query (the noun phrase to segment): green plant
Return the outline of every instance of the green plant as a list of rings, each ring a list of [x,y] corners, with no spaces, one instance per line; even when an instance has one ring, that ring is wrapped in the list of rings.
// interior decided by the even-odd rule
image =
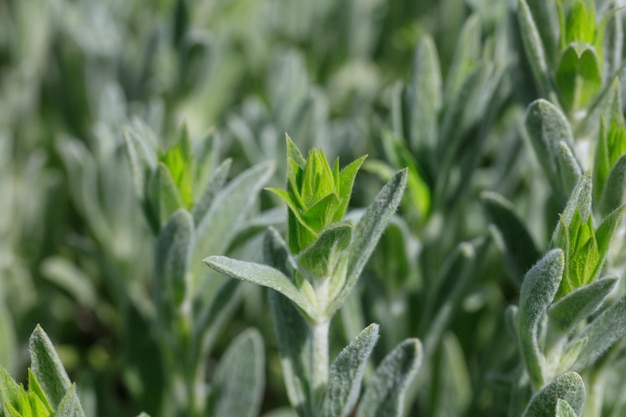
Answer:
[[[399,203],[407,180],[406,171],[400,171],[391,179],[355,225],[342,219],[351,195],[354,179],[363,159],[356,160],[340,171],[338,159],[331,170],[325,155],[320,150],[312,150],[306,159],[287,136],[288,191],[270,189],[288,204],[289,212],[289,242],[288,247],[275,231],[269,230],[265,246],[266,260],[272,267],[213,255],[204,260],[209,266],[232,277],[272,288],[270,299],[280,349],[285,380],[290,400],[300,416],[348,416],[357,402],[365,364],[378,337],[378,327],[372,324],[347,346],[330,365],[329,358],[329,328],[331,319],[347,298],[388,222]],[[357,416],[402,414],[404,391],[416,372],[421,359],[421,345],[416,339],[410,339],[402,343],[382,362],[361,401]]]

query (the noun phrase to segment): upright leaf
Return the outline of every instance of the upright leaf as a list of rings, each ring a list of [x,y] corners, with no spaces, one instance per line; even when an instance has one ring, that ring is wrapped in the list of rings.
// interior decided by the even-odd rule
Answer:
[[[70,388],[65,395],[61,401],[54,415],[56,417],[85,417],[78,395],[76,391],[76,385],[72,384]]]
[[[531,235],[525,225],[520,218],[515,212],[512,204],[501,196],[495,193],[486,192],[481,195],[483,203],[491,221],[493,222],[502,238],[503,247],[508,263],[513,271],[518,282],[522,283],[524,275],[540,257],[540,254]]]
[[[249,215],[258,197],[259,192],[272,175],[274,168],[272,163],[261,163],[241,173],[217,194],[213,203],[201,222],[196,225],[196,232],[197,240],[192,257],[193,260],[199,260],[209,255],[223,254],[234,240],[236,234],[239,230],[238,228]],[[206,272],[202,268],[202,264],[194,261],[192,268],[194,279],[204,276]]]
[[[291,405],[296,408],[300,417],[315,417],[317,414],[310,394],[313,390],[309,383],[312,379],[311,364],[311,336],[309,326],[290,301],[280,293],[270,291],[269,298],[279,349],[285,385]]]
[[[438,128],[438,113],[441,106],[441,74],[438,56],[434,42],[429,36],[424,36],[416,48],[413,64],[413,70],[409,96],[410,125],[410,137],[411,149],[417,153],[426,149],[433,149],[437,140]]]
[[[57,353],[53,345],[48,336],[38,324],[31,335],[29,344],[31,360],[31,368],[52,406],[56,409],[64,399],[66,394],[72,386],[71,382]]]
[[[544,368],[545,360],[539,345],[539,325],[558,290],[564,269],[564,254],[559,248],[549,252],[527,273],[521,288],[518,318],[519,339],[521,351],[533,385],[541,388],[545,382]]]
[[[572,174],[561,172],[565,169],[573,173],[571,158],[567,158],[567,153],[562,150],[561,142],[568,145],[573,143],[573,137],[568,121],[560,110],[548,101],[540,99],[531,103],[527,110],[525,118],[525,128],[538,160],[550,182],[555,192],[559,194],[562,199],[570,193],[569,184],[563,183],[563,179],[570,178]]]
[[[551,91],[551,86],[549,74],[549,69],[544,46],[535,21],[526,1],[524,0],[518,0],[518,5],[519,9],[518,14],[519,25],[526,55],[529,62],[536,82],[539,88],[541,94],[546,98]]]
[[[191,259],[191,253],[194,243],[194,230],[193,219],[188,211],[182,209],[173,214],[159,235],[156,246],[155,269],[155,280],[154,285],[155,297],[160,300],[160,305],[162,309],[172,301],[175,308],[180,308],[187,295],[189,284],[189,267]],[[173,300],[163,299],[170,296]]]
[[[222,417],[238,416],[243,417],[255,417],[259,414],[264,385],[264,355],[263,342],[259,333],[254,330],[249,330],[240,334],[232,343],[222,357],[217,367],[213,379],[212,394],[214,405],[213,412],[207,416]]]
[[[388,222],[400,203],[403,192],[406,186],[408,173],[406,169],[395,174],[379,193],[373,203],[368,207],[356,226],[352,235],[352,240],[349,247],[349,258],[346,282],[341,290],[328,309],[330,315],[339,308],[352,289],[380,238]]]
[[[404,397],[409,386],[419,369],[422,359],[422,350],[421,343],[416,339],[406,339],[387,355],[376,370],[363,395],[358,408],[357,417],[402,417],[404,410]]]
[[[622,297],[607,308],[579,333],[571,343],[575,343],[578,340],[586,338],[588,341],[582,350],[576,363],[573,367],[574,370],[581,371],[592,364],[609,348],[626,334],[626,297]]]
[[[372,324],[366,328],[354,339],[341,352],[333,362],[330,368],[329,379],[325,397],[322,407],[322,417],[347,417],[353,409],[358,399],[365,366],[370,355],[378,339],[379,335],[378,331],[379,325]]]

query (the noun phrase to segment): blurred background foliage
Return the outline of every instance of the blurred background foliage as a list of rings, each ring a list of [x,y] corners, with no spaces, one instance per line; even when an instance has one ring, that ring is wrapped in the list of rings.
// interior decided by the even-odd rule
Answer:
[[[195,149],[210,149],[200,168],[215,173],[222,161],[233,159],[229,179],[269,159],[276,165],[264,186],[284,187],[284,132],[288,132],[302,150],[318,147],[346,162],[368,153],[365,172],[358,176],[351,207],[365,207],[394,170],[409,166],[411,177],[403,205],[383,238],[357,290],[333,325],[334,354],[372,320],[381,324],[381,340],[376,349],[377,362],[401,340],[415,335],[425,342],[426,363],[413,389],[411,416],[505,415],[509,406],[513,371],[519,360],[514,336],[507,332],[504,308],[517,301],[520,274],[503,259],[479,196],[482,191],[492,190],[510,199],[538,246],[528,257],[546,249],[563,202],[553,198],[549,183],[521,134],[525,107],[541,94],[525,57],[518,25],[517,2],[498,0],[298,0],[3,0],[0,11],[0,363],[23,381],[27,363],[26,342],[36,323],[41,323],[59,348],[61,357],[78,386],[88,415],[134,415],[143,409],[155,416],[168,414],[149,388],[150,355],[137,354],[136,345],[148,352],[158,348],[158,338],[141,337],[132,322],[156,314],[151,290],[155,261],[156,232],[135,192],[124,137],[137,131],[153,136],[160,153],[176,144],[184,128]],[[267,349],[267,380],[263,402],[264,413],[287,404],[264,290],[242,285],[242,302],[233,306],[228,327],[221,329],[208,360],[207,373],[237,334],[249,326],[260,328]],[[252,260],[261,259],[260,240],[267,225],[284,226],[285,209],[259,185],[252,189],[257,197],[234,229],[212,239],[224,239],[219,251]],[[199,298],[211,301],[222,279],[192,259]],[[164,377],[152,369],[153,384]],[[611,268],[623,273],[623,265],[617,261]],[[604,11],[612,1],[597,1]]]

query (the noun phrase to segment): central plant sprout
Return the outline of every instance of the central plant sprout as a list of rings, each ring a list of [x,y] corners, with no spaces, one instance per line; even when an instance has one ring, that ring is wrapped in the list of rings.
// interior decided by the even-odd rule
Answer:
[[[356,224],[344,219],[357,173],[366,157],[361,157],[340,170],[338,158],[332,168],[322,150],[313,149],[306,159],[291,139],[287,136],[287,191],[269,188],[288,205],[288,245],[273,228],[266,234],[265,247],[266,265],[236,260],[221,256],[209,256],[204,261],[211,267],[232,277],[271,288],[270,301],[277,333],[285,380],[290,401],[301,416],[312,417],[322,416],[335,417],[347,416],[352,412],[358,400],[365,365],[378,338],[378,325],[373,324],[364,329],[338,356],[331,365],[329,359],[329,327],[332,318],[350,293],[390,219],[400,203],[407,181],[407,170],[398,171],[384,187]],[[405,391],[417,372],[421,358],[421,345],[417,339],[407,339],[401,343],[383,360],[362,396],[356,416],[402,415]]]

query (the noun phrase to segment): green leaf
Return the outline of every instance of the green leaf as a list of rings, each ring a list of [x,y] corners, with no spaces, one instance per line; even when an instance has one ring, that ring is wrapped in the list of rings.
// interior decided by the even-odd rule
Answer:
[[[3,409],[4,405],[9,405],[15,408],[19,407],[20,398],[22,391],[21,387],[15,382],[4,368],[0,365],[0,411]]]
[[[572,42],[577,42],[589,44],[593,44],[596,36],[596,26],[594,8],[592,3],[580,0],[574,0],[568,12],[565,28],[565,33],[562,34],[562,43],[566,45]]]
[[[214,201],[218,193],[223,186],[229,174],[232,163],[232,159],[227,159],[220,164],[210,178],[206,187],[199,199],[195,203],[192,209],[192,215],[194,220],[194,224],[198,224],[202,222],[204,218]]]
[[[591,365],[609,348],[626,334],[626,297],[622,297],[607,308],[579,333],[572,343],[584,338],[588,340],[581,353],[573,369],[580,371]]]
[[[37,379],[31,369],[28,369],[28,382],[29,396],[36,397],[38,403],[37,407],[45,409],[45,413],[52,415],[54,411],[38,380]]]
[[[52,256],[47,258],[42,262],[41,271],[42,275],[68,293],[80,304],[85,307],[93,309],[96,305],[97,301],[96,291],[90,278],[70,260],[64,257],[58,256]]]
[[[126,150],[129,157],[135,190],[140,200],[144,200],[145,196],[147,177],[157,166],[157,141],[151,129],[137,118],[131,124],[124,129],[124,138],[126,146]]]
[[[561,199],[565,200],[565,196],[569,195],[571,189],[561,181],[572,175],[560,172],[565,168],[571,172],[572,170],[569,164],[560,161],[561,157],[565,161],[569,161],[561,147],[560,143],[573,144],[573,138],[571,129],[567,120],[561,111],[548,101],[540,99],[531,103],[527,110],[525,118],[525,128],[538,160],[550,182],[553,190],[559,194]]]
[[[548,313],[551,325],[555,326],[558,330],[564,334],[568,333],[577,323],[591,315],[602,303],[606,297],[615,287],[617,283],[617,278],[606,278],[594,282],[590,284],[574,290],[559,300],[550,307]]]
[[[626,205],[619,207],[607,216],[596,230],[595,234],[598,246],[598,250],[601,257],[601,262],[603,261],[608,250],[614,233],[620,221],[623,214],[626,209]]]
[[[556,72],[555,77],[558,88],[566,109],[573,111],[581,108],[588,104],[591,100],[600,90],[602,86],[602,76],[599,61],[595,51],[592,47],[585,46],[575,43],[569,45],[562,53]]]
[[[72,384],[70,388],[65,395],[61,401],[54,415],[56,417],[84,417],[84,413],[77,393],[76,392],[76,385]]]
[[[412,78],[409,93],[409,112],[410,116],[409,133],[411,148],[417,155],[427,149],[435,149],[438,133],[438,114],[442,104],[441,79],[441,71],[436,48],[433,39],[426,34],[420,41],[416,49],[413,64]]]
[[[262,163],[256,165],[240,174],[218,193],[211,207],[200,223],[196,224],[196,233],[197,239],[192,258],[194,260],[199,260],[208,255],[216,255],[225,253],[239,231],[239,227],[250,214],[253,209],[258,198],[258,193],[273,174],[274,168],[273,163]],[[206,275],[201,263],[193,261],[192,270],[195,279]]]
[[[349,415],[357,402],[359,395],[365,366],[370,355],[379,337],[379,326],[376,324],[371,324],[366,328],[354,339],[341,352],[333,362],[330,368],[329,379],[325,397],[322,407],[322,417],[345,417]]]
[[[541,388],[545,382],[544,368],[545,364],[545,359],[540,349],[539,342],[539,326],[558,289],[564,270],[564,253],[559,249],[554,249],[549,252],[527,273],[521,288],[518,319],[519,339],[521,351],[533,385]]]
[[[174,213],[159,234],[156,245],[156,250],[154,280],[154,296],[159,301],[158,305],[162,308],[166,308],[173,300],[173,305],[179,309],[187,296],[189,285],[189,268],[194,241],[194,230],[193,219],[188,211],[181,209]]]
[[[577,212],[579,219],[586,221],[592,214],[592,183],[589,173],[585,173],[580,179],[573,191],[571,193],[562,215],[562,221],[558,223],[553,233],[551,240],[551,246],[556,247],[563,247],[561,243],[565,241],[566,237],[569,233],[567,229],[571,227],[571,223]],[[579,228],[573,228],[577,230]]]
[[[339,192],[339,196],[341,203],[340,207],[337,210],[333,221],[337,222],[342,220],[348,207],[354,184],[357,173],[367,156],[362,156],[342,169],[339,174],[339,181],[337,185]]]
[[[545,387],[532,398],[522,416],[523,417],[554,417],[558,399],[566,401],[575,412],[576,416],[580,416],[585,399],[585,387],[582,378],[576,372],[571,372],[559,376],[551,383]]]
[[[31,365],[33,373],[40,383],[42,388],[50,402],[53,408],[57,408],[64,399],[66,394],[70,389],[72,385],[60,359],[52,343],[47,335],[38,324],[31,335],[29,345],[31,360]]]
[[[503,197],[498,194],[490,192],[483,192],[481,195],[482,202],[490,219],[495,225],[502,239],[502,247],[509,265],[513,272],[516,279],[521,285],[524,275],[537,261],[541,257],[533,239],[524,223],[515,212],[512,204]]]
[[[602,31],[602,25],[604,25],[604,32],[602,38],[597,40],[603,41],[600,46],[596,40],[596,48],[598,51],[602,51],[602,56],[605,63],[605,71],[604,78],[607,79],[618,70],[622,62],[623,40],[623,30],[621,14],[616,12],[611,12],[606,16],[604,17],[600,28]]]
[[[563,141],[558,143],[557,160],[557,165],[561,176],[560,179],[564,189],[569,190],[573,189],[580,179],[582,175],[582,170],[580,164],[574,155],[573,151],[567,143]]]
[[[552,2],[541,0],[528,0],[527,3],[536,24],[547,57],[552,57],[556,55],[559,46],[558,42],[559,38],[559,19],[556,4]]]
[[[466,20],[461,31],[450,70],[446,78],[445,95],[445,102],[449,102],[453,97],[457,96],[468,76],[478,61],[481,57],[481,40],[482,26],[478,14],[472,14]]]
[[[422,347],[418,339],[406,339],[397,346],[393,351],[388,354],[377,368],[364,393],[358,407],[356,417],[402,417],[404,409],[404,397],[409,386],[421,366],[422,356]]]
[[[307,294],[313,294],[313,289],[307,281],[302,281],[299,289],[292,281],[280,271],[271,267],[257,263],[241,261],[222,256],[211,256],[202,260],[212,268],[231,277],[274,289],[287,297],[293,302],[309,317],[315,319],[317,315],[316,307],[310,302],[311,298],[307,298]]]
[[[568,402],[557,397],[556,412],[555,417],[577,417],[577,415],[573,408],[570,406]]]
[[[0,368],[3,366],[10,370],[14,370],[12,368],[17,361],[18,348],[17,343],[16,330],[12,315],[1,296],[0,294]]]
[[[566,346],[562,353],[560,353],[558,361],[558,366],[556,370],[557,374],[571,370],[576,362],[588,340],[585,338],[579,339],[575,342]]]
[[[164,224],[176,210],[184,207],[179,192],[173,179],[168,169],[164,164],[160,162],[150,178],[149,188],[150,192],[150,203],[155,217],[158,221],[159,226]]]
[[[598,204],[599,211],[604,214],[606,214],[618,208],[624,201],[624,195],[626,188],[626,155],[622,155],[613,166],[609,173]]]
[[[270,291],[269,298],[277,338],[283,373],[283,377],[289,400],[292,406],[296,408],[300,417],[316,417],[317,413],[310,394],[312,390],[310,384],[312,380],[311,361],[311,336],[309,326],[290,301],[278,292]]]
[[[228,348],[217,366],[213,379],[211,395],[214,403],[213,412],[206,416],[225,417],[235,416],[248,417],[254,417],[259,415],[264,385],[264,368],[265,358],[262,339],[258,331],[251,329],[240,334]]]
[[[206,303],[203,298],[197,300],[200,305],[197,309],[199,311],[194,322],[193,341],[193,353],[190,355],[196,360],[200,360],[201,355],[206,355],[210,350],[220,332],[234,312],[240,300],[239,281],[233,280],[227,280],[217,289],[210,303]]]
[[[340,307],[345,299],[350,293],[381,236],[391,216],[397,208],[401,201],[403,192],[406,186],[408,174],[406,168],[395,174],[379,193],[373,203],[368,207],[356,226],[352,236],[352,240],[349,247],[349,258],[346,282],[327,310],[330,315]]]
[[[536,82],[542,95],[545,97],[552,91],[549,74],[550,74],[543,43],[535,21],[526,1],[524,0],[518,0],[518,19],[523,43],[527,58],[529,62]]]
[[[429,407],[425,415],[433,417],[440,417],[460,415],[467,409],[472,399],[472,387],[468,369],[463,350],[458,340],[451,332],[447,332],[442,339],[441,348],[434,352],[429,362],[432,370],[431,377],[426,388],[429,392]]]
[[[195,163],[193,150],[191,142],[186,126],[184,126],[182,130],[176,145],[167,151],[161,160],[168,170],[178,191],[183,207],[188,209],[192,206],[194,199]]]
[[[335,264],[341,256],[341,252],[348,247],[354,227],[351,223],[347,222],[332,224],[323,231],[315,242],[301,252],[298,258],[300,265],[310,272],[314,278],[325,278],[329,277]]]
[[[158,337],[158,329],[154,326],[155,320],[142,311],[133,303],[128,303],[124,312],[122,335],[125,342],[123,346],[124,376],[125,380],[134,377],[138,384],[127,384],[133,395],[141,403],[143,408],[156,415],[160,412],[163,403],[166,383],[164,364],[164,350],[170,347],[159,343],[162,339]]]

